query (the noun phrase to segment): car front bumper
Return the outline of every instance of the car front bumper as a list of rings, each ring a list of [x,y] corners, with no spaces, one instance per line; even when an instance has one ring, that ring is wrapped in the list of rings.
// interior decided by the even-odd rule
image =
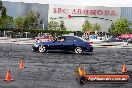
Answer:
[[[38,46],[39,45],[35,44],[32,46],[33,50],[38,51]]]
[[[34,51],[38,51],[38,47],[36,47],[32,46],[32,47]]]

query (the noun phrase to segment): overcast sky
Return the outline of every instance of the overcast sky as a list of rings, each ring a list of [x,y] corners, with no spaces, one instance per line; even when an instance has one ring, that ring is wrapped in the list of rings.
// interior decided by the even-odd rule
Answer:
[[[56,4],[69,5],[73,5],[88,6],[104,6],[119,7],[132,7],[132,0],[1,0],[4,1],[19,2],[34,3],[49,4]]]

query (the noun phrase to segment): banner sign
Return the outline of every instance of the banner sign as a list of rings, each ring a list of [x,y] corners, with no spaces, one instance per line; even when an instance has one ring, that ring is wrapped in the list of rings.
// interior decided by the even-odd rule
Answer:
[[[115,10],[106,9],[102,10],[96,10],[88,9],[90,10],[84,9],[77,9],[79,8],[70,10],[66,8],[53,8],[53,13],[65,14],[78,15],[103,15],[116,16],[116,14]]]
[[[132,38],[132,34],[122,34],[118,37],[125,38]]]

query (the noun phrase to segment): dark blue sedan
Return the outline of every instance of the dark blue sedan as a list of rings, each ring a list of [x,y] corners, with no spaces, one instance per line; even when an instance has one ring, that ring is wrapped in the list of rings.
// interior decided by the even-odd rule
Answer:
[[[36,42],[33,46],[33,50],[35,51],[42,52],[46,52],[48,50],[61,50],[72,51],[77,54],[79,54],[83,52],[93,52],[93,50],[92,43],[85,40],[79,37],[75,36],[62,36],[58,37],[51,41],[45,42]]]

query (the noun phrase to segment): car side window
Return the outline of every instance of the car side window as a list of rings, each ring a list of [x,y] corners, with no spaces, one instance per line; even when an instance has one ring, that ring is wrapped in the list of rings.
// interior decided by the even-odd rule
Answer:
[[[66,37],[66,42],[73,42],[73,37]]]
[[[76,42],[78,40],[75,38],[73,38],[73,41]]]
[[[65,40],[65,38],[63,37],[58,37],[57,40],[59,42],[64,42]]]

